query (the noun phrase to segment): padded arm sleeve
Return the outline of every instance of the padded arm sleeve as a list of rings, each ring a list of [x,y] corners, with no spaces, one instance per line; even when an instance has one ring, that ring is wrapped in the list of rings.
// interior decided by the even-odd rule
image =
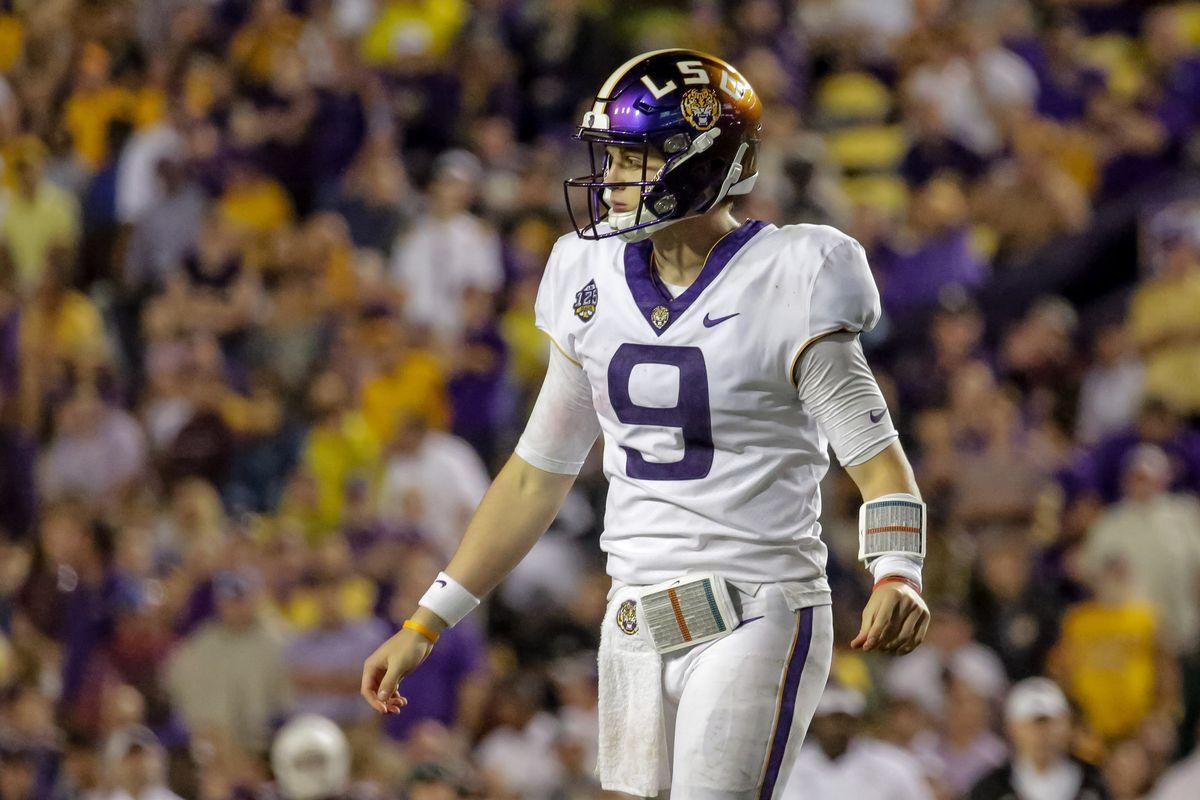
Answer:
[[[857,335],[852,332],[830,334],[811,344],[803,355],[797,369],[796,378],[800,400],[813,415],[832,446],[835,454],[842,466],[856,466],[875,456],[898,438],[881,391],[867,362]]]
[[[548,472],[570,475],[578,474],[601,430],[592,399],[590,383],[582,368],[572,361],[556,347],[552,347],[547,373],[533,410],[515,450],[516,454],[530,465]]]

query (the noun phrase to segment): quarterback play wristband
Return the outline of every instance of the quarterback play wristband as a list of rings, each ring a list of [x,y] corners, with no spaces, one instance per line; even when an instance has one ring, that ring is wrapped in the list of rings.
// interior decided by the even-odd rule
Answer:
[[[434,582],[419,601],[419,605],[434,613],[446,623],[447,627],[453,627],[480,604],[480,599],[476,597],[455,580],[444,572],[440,572]]]
[[[438,633],[430,628],[414,620],[410,619],[403,622],[402,628],[414,631],[428,640],[432,644],[436,644],[439,637]]]
[[[876,559],[888,556],[901,556],[914,559],[923,559],[926,553],[926,505],[914,496],[906,493],[892,493],[870,500],[861,505],[859,517],[859,560],[869,565]]]

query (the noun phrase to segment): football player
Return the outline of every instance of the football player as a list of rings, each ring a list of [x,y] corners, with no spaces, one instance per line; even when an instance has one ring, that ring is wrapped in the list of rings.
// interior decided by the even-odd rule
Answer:
[[[397,683],[423,660],[445,628],[456,623],[508,574],[550,524],[597,437],[602,435],[609,492],[601,542],[612,584],[599,655],[600,777],[605,788],[642,796],[719,799],[779,797],[828,676],[833,639],[818,486],[829,465],[829,445],[862,491],[859,556],[876,581],[852,647],[906,654],[922,642],[930,620],[920,593],[925,543],[925,506],[857,336],[879,320],[879,297],[860,244],[832,227],[735,220],[731,203],[754,186],[762,105],[748,81],[726,61],[696,51],[675,49],[646,53],[623,64],[603,84],[576,135],[592,152],[592,174],[566,181],[567,204],[576,230],[554,246],[536,301],[536,324],[554,341],[547,376],[521,440],[477,510],[456,553],[400,630],[364,663],[361,693],[381,713],[396,713],[406,704]]]

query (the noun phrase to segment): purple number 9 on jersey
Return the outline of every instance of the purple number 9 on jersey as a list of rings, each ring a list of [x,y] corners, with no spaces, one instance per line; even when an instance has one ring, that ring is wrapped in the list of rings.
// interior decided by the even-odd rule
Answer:
[[[683,457],[676,461],[663,463],[649,461],[635,448],[622,446],[627,458],[626,471],[630,478],[646,480],[690,480],[704,478],[712,467],[713,453],[707,372],[702,352],[699,348],[624,343],[618,348],[609,364],[608,383],[610,398],[616,416],[623,423],[631,425],[649,425],[681,429],[684,447]],[[659,364],[673,366],[679,370],[678,402],[672,407],[651,407],[634,404],[630,396],[630,379],[635,367],[641,364]]]

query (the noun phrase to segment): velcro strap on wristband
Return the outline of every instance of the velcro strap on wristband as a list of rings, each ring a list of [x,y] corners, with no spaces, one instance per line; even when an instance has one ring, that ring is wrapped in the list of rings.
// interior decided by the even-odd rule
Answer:
[[[445,572],[440,572],[434,582],[419,601],[419,605],[434,613],[446,623],[447,627],[452,627],[478,606],[481,601]]]
[[[865,502],[860,508],[859,521],[859,560],[867,564],[882,556],[903,556],[923,559],[926,552],[926,505],[911,494],[896,493],[882,496]]]

